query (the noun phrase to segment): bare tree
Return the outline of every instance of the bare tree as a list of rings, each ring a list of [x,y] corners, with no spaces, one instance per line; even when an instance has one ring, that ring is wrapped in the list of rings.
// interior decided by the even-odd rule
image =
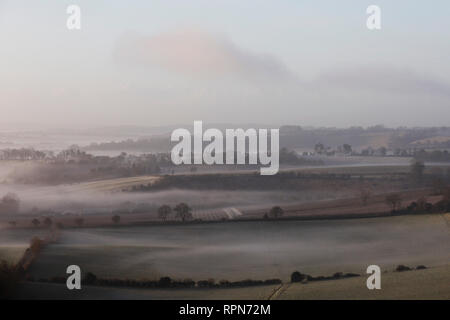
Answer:
[[[360,192],[360,198],[363,205],[366,206],[371,196],[371,193],[369,189],[362,189]]]
[[[278,218],[280,217],[284,214],[284,210],[282,208],[278,206],[273,206],[275,207],[272,207],[269,213],[269,216],[274,218]]]
[[[84,224],[84,219],[80,217],[77,218],[76,217],[74,221],[77,226],[80,227]]]
[[[52,219],[50,217],[46,217],[43,222],[43,224],[47,227],[51,227],[53,223]]]
[[[443,191],[442,196],[443,194],[443,200],[449,202],[450,202],[450,187],[446,187]]]
[[[192,212],[191,214],[192,209],[185,203],[179,203],[174,209],[174,210],[176,213],[176,217],[180,218],[183,222],[187,220],[192,219]]]
[[[0,213],[6,213],[10,214],[11,213],[13,214],[18,213],[20,205],[20,201],[17,195],[13,193],[8,193],[1,199],[0,204]]]
[[[425,210],[426,209],[427,201],[426,197],[420,197],[417,201],[417,209],[421,211]]]
[[[162,206],[158,208],[158,217],[164,221],[167,219],[168,215],[170,215],[172,211],[172,208],[168,205],[162,205]]]
[[[410,168],[410,172],[412,180],[419,183],[422,182],[425,166],[423,162],[422,161],[414,160],[411,163]]]
[[[40,221],[38,219],[34,218],[32,221],[32,223],[34,227],[38,227],[40,225]]]
[[[117,224],[119,223],[121,219],[119,215],[115,215],[111,218],[113,222],[113,223]]]
[[[397,194],[392,194],[387,196],[386,196],[385,200],[386,204],[387,204],[391,207],[393,212],[398,211],[396,210],[400,209],[402,201],[401,196]]]
[[[433,177],[432,183],[434,192],[436,195],[440,195],[444,193],[446,187],[446,183],[444,181],[441,177],[435,177],[434,179]]]

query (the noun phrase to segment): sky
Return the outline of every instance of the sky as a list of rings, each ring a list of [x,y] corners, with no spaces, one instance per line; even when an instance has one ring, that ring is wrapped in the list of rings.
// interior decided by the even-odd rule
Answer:
[[[158,126],[192,122],[196,120],[212,123],[261,123],[275,125],[329,126],[338,127],[384,124],[388,126],[449,126],[450,110],[450,1],[384,0],[303,1],[299,0],[173,0],[167,1],[65,0],[0,0],[0,125],[22,123],[46,126],[55,125],[69,127],[123,125]],[[381,30],[368,30],[366,26],[366,8],[373,3],[381,8]],[[74,4],[81,8],[81,30],[67,30],[67,6]]]

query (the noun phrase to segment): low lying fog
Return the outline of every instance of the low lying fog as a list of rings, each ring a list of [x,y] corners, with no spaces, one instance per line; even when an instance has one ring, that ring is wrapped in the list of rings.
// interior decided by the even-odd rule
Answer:
[[[263,279],[278,277],[286,280],[294,270],[316,275],[330,275],[336,272],[357,272],[363,275],[368,265],[377,264],[390,271],[398,264],[431,266],[448,263],[450,256],[450,235],[443,219],[438,215],[416,216],[332,221],[254,222],[206,224],[183,226],[166,226],[73,230],[65,231],[57,244],[51,246],[38,260],[34,270],[36,276],[51,276],[63,272],[68,263],[73,263],[102,277],[130,278],[138,279],[170,276],[174,278],[217,279],[239,280],[248,278]]]
[[[92,190],[78,190],[77,185],[42,187],[11,184],[9,185],[0,185],[0,197],[10,192],[16,193],[20,200],[20,212],[29,212],[34,207],[43,210],[52,210],[60,212],[84,213],[111,212],[111,210],[143,204],[156,208],[163,204],[173,205],[184,201],[194,209],[205,209],[222,208],[232,206],[244,206],[265,205],[316,200],[328,198],[344,197],[345,193],[306,191],[299,192],[279,191],[199,191],[181,190],[177,189],[147,193],[135,192],[108,192]]]

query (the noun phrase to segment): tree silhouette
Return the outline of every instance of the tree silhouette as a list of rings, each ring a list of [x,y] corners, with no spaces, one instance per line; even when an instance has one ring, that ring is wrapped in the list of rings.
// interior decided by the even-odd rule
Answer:
[[[392,209],[394,212],[400,208],[401,206],[402,199],[401,199],[400,195],[397,194],[394,194],[386,196],[385,201]]]
[[[371,196],[371,193],[369,189],[361,189],[360,194],[361,201],[364,206],[366,206]]]
[[[76,225],[80,227],[84,224],[84,219],[82,218],[75,218],[75,220],[74,220]]]
[[[114,223],[117,224],[119,223],[121,218],[120,217],[119,215],[115,215],[111,218]]]
[[[415,160],[411,163],[410,168],[410,172],[412,179],[416,182],[421,182],[423,178],[423,174],[425,169],[425,166],[423,162],[421,161]]]
[[[276,206],[272,207],[269,213],[270,217],[276,218],[280,217],[284,214],[284,210],[280,207],[279,206]]]
[[[168,205],[162,205],[162,206],[158,208],[158,217],[164,221],[166,220],[168,215],[171,214],[172,210],[170,206]]]
[[[46,217],[43,222],[43,224],[47,227],[51,227],[53,223],[52,219],[50,217]]]
[[[18,213],[20,205],[20,201],[17,195],[13,193],[8,193],[1,199],[0,204],[0,213],[6,213],[10,214],[11,213],[13,214]]]
[[[183,222],[187,220],[192,219],[192,212],[191,214],[192,209],[185,203],[179,203],[174,209],[174,210],[176,213],[176,217],[181,219]]]
[[[35,218],[35,219],[32,220],[32,223],[34,227],[38,227],[40,225],[40,221],[39,220]]]

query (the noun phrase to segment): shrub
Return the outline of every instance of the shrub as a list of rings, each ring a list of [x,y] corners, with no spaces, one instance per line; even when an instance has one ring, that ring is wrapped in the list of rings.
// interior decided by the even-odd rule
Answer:
[[[426,266],[422,265],[420,265],[416,267],[417,270],[421,270],[426,269]]]
[[[19,212],[20,202],[20,201],[17,195],[13,193],[7,193],[0,201],[0,215],[1,213],[10,214],[15,214]]]
[[[42,240],[37,237],[33,237],[30,243],[30,247],[29,249],[31,250],[32,254],[38,254],[42,249],[44,244],[43,240]]]
[[[386,204],[390,206],[392,208],[392,212],[395,212],[400,209],[402,201],[401,196],[398,194],[393,194],[386,196],[385,199]]]
[[[195,286],[195,281],[194,281],[191,279],[186,279],[184,280],[183,281],[183,286],[189,288],[191,288]]]
[[[272,207],[269,213],[269,216],[273,218],[277,218],[281,217],[284,213],[284,211],[281,207],[277,206],[273,206],[275,207]]]
[[[219,284],[221,287],[226,287],[230,286],[230,282],[227,280],[221,280],[220,279]]]
[[[398,265],[396,269],[397,273],[398,272],[408,271],[412,269],[404,265]]]
[[[200,288],[206,288],[210,286],[210,283],[206,280],[200,280],[197,282],[197,286]]]
[[[169,287],[171,285],[172,281],[173,280],[169,277],[161,277],[158,284],[162,287]]]
[[[119,215],[115,215],[111,218],[113,222],[113,223],[118,224],[120,221],[120,217]]]
[[[97,277],[96,275],[90,272],[88,272],[83,279],[83,283],[87,285],[92,285],[96,283]]]
[[[291,274],[291,282],[293,283],[298,282],[302,282],[305,278],[306,280],[307,275],[305,275],[297,271],[296,271]]]
[[[266,285],[271,285],[280,284],[283,282],[279,279],[267,279],[269,280],[265,280],[264,283]]]

